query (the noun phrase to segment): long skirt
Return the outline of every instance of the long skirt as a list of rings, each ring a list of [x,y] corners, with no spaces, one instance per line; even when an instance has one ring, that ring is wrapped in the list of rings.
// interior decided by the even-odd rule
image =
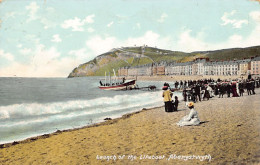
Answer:
[[[164,102],[165,104],[165,112],[173,112],[173,105],[171,101],[167,101],[169,102]]]

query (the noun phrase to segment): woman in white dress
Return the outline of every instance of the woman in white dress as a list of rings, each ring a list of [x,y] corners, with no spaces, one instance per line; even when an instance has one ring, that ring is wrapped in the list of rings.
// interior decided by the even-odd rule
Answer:
[[[196,112],[194,108],[194,104],[193,102],[189,102],[187,105],[190,110],[190,113],[186,116],[185,116],[176,124],[179,126],[184,126],[199,125],[200,123],[200,122],[197,111]]]

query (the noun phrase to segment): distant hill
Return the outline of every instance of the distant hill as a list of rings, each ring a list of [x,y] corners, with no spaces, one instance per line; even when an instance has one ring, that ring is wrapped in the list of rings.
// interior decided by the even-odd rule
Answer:
[[[254,57],[255,56],[260,56],[260,46],[257,46],[245,48],[235,48],[219,50],[209,51],[199,51],[188,53],[177,51],[166,50],[152,47],[147,47],[147,46],[143,48],[141,47],[131,47],[115,48],[110,51],[100,55],[90,61],[80,65],[71,72],[68,77],[73,77],[96,76],[104,76],[105,72],[109,72],[113,73],[113,68],[116,72],[120,67],[142,65],[151,63],[166,62],[185,62],[192,61],[197,58],[202,57],[206,57],[210,59],[208,60],[215,61],[223,60],[224,61],[237,59],[237,60]],[[142,55],[142,50],[145,52]]]

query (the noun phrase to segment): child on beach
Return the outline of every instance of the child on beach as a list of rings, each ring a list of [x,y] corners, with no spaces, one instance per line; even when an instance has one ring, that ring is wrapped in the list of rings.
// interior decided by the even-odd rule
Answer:
[[[179,101],[177,96],[175,96],[174,107],[174,111],[178,111],[178,107]]]

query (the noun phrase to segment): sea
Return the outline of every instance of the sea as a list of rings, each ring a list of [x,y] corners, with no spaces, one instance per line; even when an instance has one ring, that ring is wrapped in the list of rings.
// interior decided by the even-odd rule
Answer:
[[[150,91],[146,88],[139,90],[107,91],[98,88],[101,77],[64,78],[20,78],[18,77],[10,78],[0,77],[0,144],[23,140],[32,137],[55,132],[59,130],[64,130],[78,128],[90,125],[104,121],[105,118],[118,118],[125,114],[139,111],[145,108],[159,107],[164,105],[162,95],[162,87],[164,82],[152,81],[137,81],[138,88],[147,87],[150,85],[155,85],[158,89],[154,91]],[[180,92],[176,94],[180,96]]]

